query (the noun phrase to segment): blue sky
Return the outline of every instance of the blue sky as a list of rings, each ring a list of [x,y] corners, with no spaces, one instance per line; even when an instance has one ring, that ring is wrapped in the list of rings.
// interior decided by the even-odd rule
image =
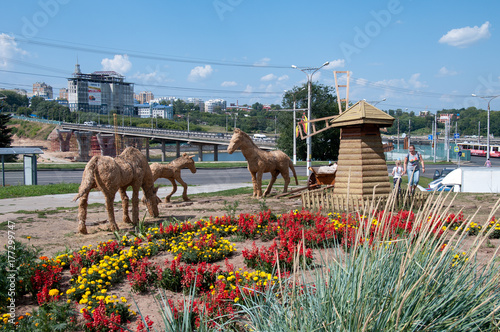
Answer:
[[[128,1],[27,0],[23,1],[3,1],[0,16],[0,88],[31,88],[35,81],[44,81],[53,86],[55,91],[66,86],[77,59],[84,74],[99,70],[114,70],[126,76],[127,81],[135,83],[135,92],[152,91],[157,96],[198,97],[203,99],[224,98],[230,103],[281,103],[283,91],[306,82],[306,75],[290,66],[317,67],[329,60],[331,64],[316,73],[312,80],[334,87],[333,69],[351,71],[350,100],[384,101],[377,105],[380,109],[436,110],[474,106],[485,109],[486,102],[470,95],[500,95],[499,36],[500,2],[494,1],[335,1],[192,0]],[[500,98],[491,103],[492,111],[499,108]]]

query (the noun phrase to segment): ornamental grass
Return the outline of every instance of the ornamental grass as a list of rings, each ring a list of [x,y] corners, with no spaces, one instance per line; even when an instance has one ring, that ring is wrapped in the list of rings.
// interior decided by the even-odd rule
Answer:
[[[498,313],[500,307],[498,249],[487,263],[480,263],[475,259],[479,248],[496,230],[496,222],[479,230],[472,246],[466,248],[463,243],[468,232],[456,232],[445,226],[446,219],[440,220],[439,215],[447,215],[449,205],[444,206],[445,196],[441,195],[431,197],[423,208],[415,214],[410,233],[401,233],[394,241],[389,212],[377,216],[367,213],[363,214],[369,220],[379,220],[375,226],[360,219],[350,250],[331,250],[321,258],[321,269],[302,265],[300,259],[295,263],[297,267],[288,283],[289,287],[284,287],[284,283],[272,285],[263,291],[262,296],[245,297],[239,307],[248,320],[245,330],[250,331],[498,331],[500,324]],[[474,218],[472,217],[463,225],[464,229],[470,228]],[[393,200],[388,200],[384,211],[390,211]],[[488,220],[492,220],[493,213],[498,209],[498,201]],[[365,211],[378,210],[366,206]]]

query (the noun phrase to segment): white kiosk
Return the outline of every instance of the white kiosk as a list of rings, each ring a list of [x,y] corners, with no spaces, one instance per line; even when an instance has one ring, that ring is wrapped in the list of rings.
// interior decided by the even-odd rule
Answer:
[[[4,165],[6,155],[23,155],[23,165],[24,181],[24,185],[37,185],[37,161],[36,154],[43,154],[43,151],[39,148],[21,148],[13,147],[11,148],[0,148],[0,152],[2,165],[2,186],[5,186],[5,163]]]

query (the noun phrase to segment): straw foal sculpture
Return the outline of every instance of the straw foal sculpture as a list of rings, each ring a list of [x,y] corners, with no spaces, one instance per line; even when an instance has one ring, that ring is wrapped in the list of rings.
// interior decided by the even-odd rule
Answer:
[[[157,163],[153,163],[151,166],[151,170],[153,175],[154,182],[159,178],[164,178],[169,180],[172,184],[173,188],[171,193],[164,198],[166,203],[170,202],[171,196],[176,192],[177,188],[176,181],[180,183],[183,187],[183,192],[182,196],[184,201],[189,201],[187,194],[187,184],[182,180],[181,175],[181,170],[185,168],[190,169],[193,174],[196,173],[195,163],[193,159],[194,155],[188,156],[185,152],[182,156],[165,165]]]
[[[284,192],[287,192],[288,186],[290,182],[289,169],[291,169],[297,185],[298,181],[292,160],[281,150],[269,151],[265,151],[256,146],[250,137],[244,132],[236,127],[227,150],[230,155],[237,149],[240,148],[248,163],[248,169],[252,175],[253,189],[253,197],[262,198],[262,177],[263,173],[271,172],[272,177],[264,195],[265,197],[269,194],[276,179],[279,174],[283,175],[284,183]]]
[[[150,215],[156,217],[159,215],[153,177],[146,157],[138,150],[132,147],[127,147],[120,155],[115,158],[104,156],[94,156],[88,163],[85,168],[79,190],[73,201],[80,199],[78,212],[79,230],[81,234],[87,234],[87,230],[85,225],[87,214],[88,196],[91,189],[96,188],[104,193],[108,219],[111,225],[111,230],[119,230],[115,220],[113,203],[117,191],[120,191],[122,201],[123,213],[123,222],[128,223],[137,224],[139,220],[139,191],[142,187],[144,194],[144,201],[146,204]],[[129,200],[126,191],[129,186],[133,188],[132,203],[132,221],[128,214],[128,206]]]

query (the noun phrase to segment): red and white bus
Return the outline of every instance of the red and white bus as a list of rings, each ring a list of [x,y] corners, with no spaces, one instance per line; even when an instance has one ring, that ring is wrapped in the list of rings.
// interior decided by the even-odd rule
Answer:
[[[461,150],[470,150],[471,155],[476,156],[486,156],[487,154],[487,144],[483,144],[473,143],[463,142],[465,143],[460,143],[456,144],[460,147]],[[500,157],[500,145],[490,144],[490,157]]]

